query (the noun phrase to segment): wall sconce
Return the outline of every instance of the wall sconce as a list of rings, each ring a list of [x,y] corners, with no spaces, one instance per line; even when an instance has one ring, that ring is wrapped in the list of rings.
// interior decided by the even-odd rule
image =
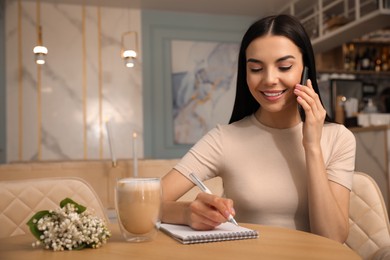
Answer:
[[[137,32],[133,31],[129,31],[122,34],[121,41],[121,56],[124,61],[126,67],[131,68],[135,67],[138,50],[138,41]],[[126,48],[125,45],[125,41],[127,37],[129,42],[130,47]]]
[[[126,50],[122,52],[122,57],[124,60],[126,67],[131,68],[135,66],[136,52],[133,50]]]
[[[44,46],[35,46],[33,50],[35,57],[35,59],[36,63],[40,65],[45,64],[45,59],[48,52],[47,48]]]
[[[42,65],[45,64],[45,59],[48,52],[48,50],[44,45],[43,47],[42,34],[42,27],[40,24],[40,0],[37,0],[36,6],[37,8],[37,39],[37,46],[34,47],[33,51],[35,58],[35,60],[38,65]]]

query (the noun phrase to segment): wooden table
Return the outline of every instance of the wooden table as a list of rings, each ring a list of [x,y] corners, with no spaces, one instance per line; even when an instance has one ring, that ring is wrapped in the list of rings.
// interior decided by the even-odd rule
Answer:
[[[183,245],[174,240],[163,233],[159,232],[155,240],[150,242],[136,243],[129,243],[124,241],[116,224],[110,226],[113,235],[105,245],[98,249],[86,249],[78,251],[69,251],[55,252],[38,248],[32,248],[31,244],[34,240],[31,234],[0,239],[0,260],[19,260],[24,259],[33,260],[38,259],[42,260],[49,259],[62,260],[60,259],[83,260],[105,260],[110,259],[117,260],[124,259],[128,260],[137,259],[184,259],[188,260],[223,259],[270,259],[274,260],[281,259],[297,259],[301,260],[308,259],[312,260],[319,259],[327,259],[338,260],[361,259],[357,254],[347,247],[339,243],[323,237],[304,232],[275,227],[247,224],[242,225],[259,231],[260,235],[258,239],[241,240],[189,245]]]

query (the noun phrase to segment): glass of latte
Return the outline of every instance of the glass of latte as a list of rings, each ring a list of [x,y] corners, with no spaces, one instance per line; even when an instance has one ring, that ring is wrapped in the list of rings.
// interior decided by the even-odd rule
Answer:
[[[140,242],[152,240],[157,233],[161,220],[160,221],[162,194],[161,183],[159,178],[126,178],[117,180],[115,191],[115,201],[118,220],[121,232],[126,241],[133,242]]]

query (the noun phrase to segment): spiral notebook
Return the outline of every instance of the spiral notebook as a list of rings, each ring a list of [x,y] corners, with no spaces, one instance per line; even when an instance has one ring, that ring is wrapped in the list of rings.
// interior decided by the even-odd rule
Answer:
[[[166,233],[173,238],[184,244],[206,243],[233,240],[254,239],[259,237],[258,231],[247,228],[241,226],[237,226],[229,222],[225,222],[227,223],[223,223],[214,229],[207,231],[202,231],[194,230],[188,226],[182,225],[178,225],[162,223],[160,227],[161,230]]]

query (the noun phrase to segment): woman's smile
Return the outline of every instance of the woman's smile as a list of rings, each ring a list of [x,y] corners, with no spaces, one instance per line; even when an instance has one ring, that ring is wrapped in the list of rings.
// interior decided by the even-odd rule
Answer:
[[[283,95],[287,90],[287,89],[283,90],[275,90],[261,91],[261,92],[265,98],[266,99],[270,101],[275,101],[282,97]]]

